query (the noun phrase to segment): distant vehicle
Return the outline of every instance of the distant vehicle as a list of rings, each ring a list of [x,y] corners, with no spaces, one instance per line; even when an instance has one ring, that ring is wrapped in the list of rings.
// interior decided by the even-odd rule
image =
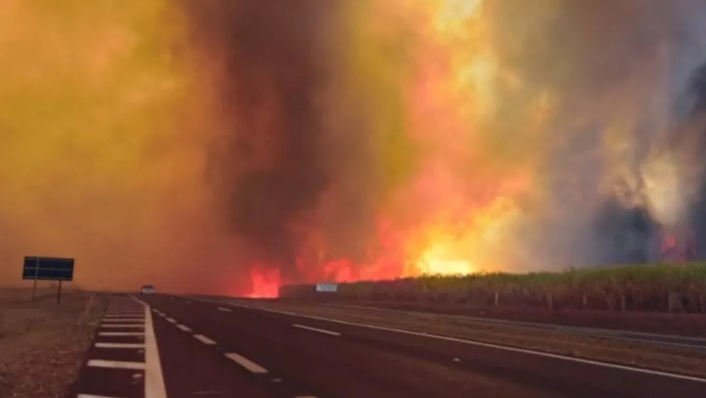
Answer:
[[[143,285],[141,289],[141,294],[153,294],[155,291],[154,286],[152,285]]]

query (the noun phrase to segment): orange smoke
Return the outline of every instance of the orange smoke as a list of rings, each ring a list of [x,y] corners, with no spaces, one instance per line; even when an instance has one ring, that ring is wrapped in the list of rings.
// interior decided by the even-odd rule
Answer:
[[[699,174],[682,146],[669,144],[675,122],[670,108],[696,52],[680,46],[673,29],[689,2],[676,0],[615,1],[507,0],[359,0],[282,2],[274,7],[261,0],[226,0],[178,2],[150,0],[121,4],[107,0],[34,1],[4,0],[0,21],[0,183],[1,283],[14,283],[22,256],[42,254],[77,258],[77,283],[96,289],[127,289],[150,283],[160,290],[205,291],[272,297],[281,283],[324,280],[343,281],[500,270],[508,271],[581,265],[591,254],[580,254],[586,225],[618,179],[649,209],[654,220],[670,226],[682,223],[694,192],[688,185]]]
[[[347,2],[341,15],[340,66],[337,70],[336,106],[329,113],[346,121],[352,112],[366,135],[371,154],[365,160],[370,178],[344,170],[307,212],[295,221],[297,279],[346,281],[437,274],[465,274],[483,271],[561,268],[595,260],[585,229],[603,200],[614,192],[617,180],[625,184],[638,205],[648,207],[652,218],[661,224],[681,222],[691,191],[683,178],[693,165],[680,159],[679,151],[662,141],[675,131],[670,107],[674,99],[671,77],[683,66],[674,61],[678,38],[652,24],[666,14],[676,18],[677,11],[655,1],[649,9],[630,1],[580,2],[541,0],[535,2],[431,0],[419,1],[390,0],[377,2]],[[370,199],[372,219],[355,225],[354,233],[336,217],[339,204],[359,198]],[[373,181],[355,190],[358,179]],[[330,126],[342,138],[338,123]],[[361,189],[372,192],[357,196]]]

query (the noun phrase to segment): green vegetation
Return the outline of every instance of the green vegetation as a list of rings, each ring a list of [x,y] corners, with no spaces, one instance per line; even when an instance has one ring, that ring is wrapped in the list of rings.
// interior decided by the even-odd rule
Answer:
[[[429,302],[452,305],[464,304],[476,306],[501,306],[557,310],[583,310],[686,312],[706,313],[706,263],[693,263],[686,265],[665,264],[573,269],[562,272],[547,272],[524,274],[492,273],[452,276],[428,276],[380,281],[364,281],[339,284],[339,292],[330,298],[348,301]],[[281,287],[280,294],[281,298],[317,299],[323,297],[315,292],[315,285],[292,285]]]

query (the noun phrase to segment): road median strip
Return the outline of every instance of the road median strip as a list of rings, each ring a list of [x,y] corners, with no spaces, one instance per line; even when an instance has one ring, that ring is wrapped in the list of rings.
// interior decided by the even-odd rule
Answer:
[[[137,336],[144,337],[146,333],[142,332],[99,332],[98,336],[113,337],[129,337],[129,336],[133,337]]]
[[[144,344],[136,343],[102,343],[98,342],[100,343],[95,343],[95,347],[97,348],[120,349],[142,349],[144,348]]]
[[[103,324],[102,323],[101,328],[144,328],[144,324]]]
[[[113,361],[107,360],[93,359],[89,360],[87,366],[90,367],[117,369],[144,370],[145,368],[144,362]]]

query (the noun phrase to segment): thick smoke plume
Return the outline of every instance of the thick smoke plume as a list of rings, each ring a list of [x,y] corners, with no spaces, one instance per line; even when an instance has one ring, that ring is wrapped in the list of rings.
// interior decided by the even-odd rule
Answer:
[[[121,289],[151,282],[164,289],[270,295],[278,283],[328,279],[388,278],[434,272],[519,271],[665,260],[665,249],[694,239],[698,257],[706,257],[706,180],[703,172],[706,42],[705,6],[700,0],[540,0],[523,2],[511,0],[354,0],[277,2],[257,0],[151,0],[117,6],[107,0],[63,2],[60,10],[53,2],[9,0],[0,19],[0,163],[1,281],[13,284],[23,254],[76,255],[80,268],[78,282],[86,286]]]
[[[201,130],[203,119],[197,108],[199,101],[193,94],[197,79],[184,59],[187,55],[185,23],[178,11],[164,0],[151,0],[121,4],[113,1],[47,1],[3,0],[0,16],[0,215],[0,284],[20,284],[22,257],[28,255],[76,257],[76,284],[87,288],[106,289],[135,289],[146,282],[168,289],[196,290],[229,288],[218,284],[224,273],[205,274],[202,269],[221,249],[217,243],[222,241],[212,217],[210,193],[203,177],[209,143]]]
[[[401,1],[316,3],[277,7],[242,1],[228,14],[210,9],[215,16],[206,29],[211,51],[220,58],[221,95],[226,99],[228,149],[217,170],[231,226],[248,241],[261,267],[282,270],[286,279],[389,277],[427,272],[465,272],[483,269],[526,270],[661,260],[662,235],[683,233],[700,193],[691,179],[702,176],[699,156],[690,150],[702,125],[689,91],[699,83],[692,74],[704,61],[704,23],[691,18],[704,8],[699,2],[589,1],[530,2],[432,1],[412,5]]]

